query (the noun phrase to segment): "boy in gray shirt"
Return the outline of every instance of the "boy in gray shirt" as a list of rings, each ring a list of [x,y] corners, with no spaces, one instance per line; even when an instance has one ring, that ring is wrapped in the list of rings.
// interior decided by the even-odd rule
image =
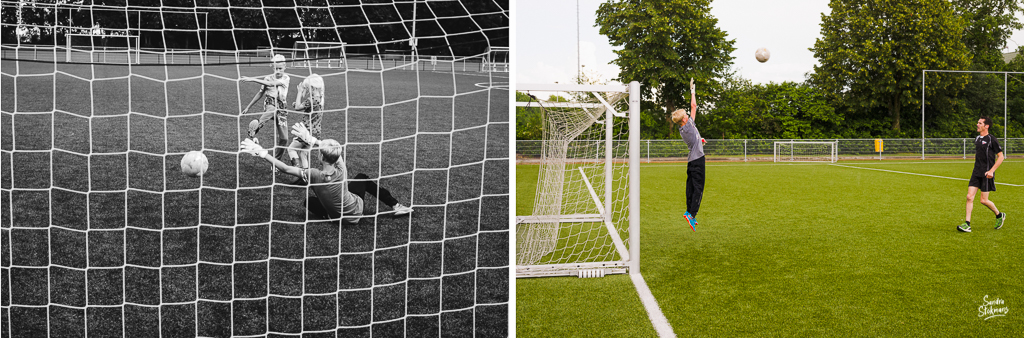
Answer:
[[[697,111],[694,83],[692,77],[690,82],[691,100],[691,108],[688,114],[684,108],[672,112],[672,122],[679,124],[679,130],[681,137],[689,148],[686,190],[687,210],[684,215],[694,232],[697,225],[695,218],[698,213],[703,194],[705,178],[705,155],[703,147],[703,140],[694,123]]]

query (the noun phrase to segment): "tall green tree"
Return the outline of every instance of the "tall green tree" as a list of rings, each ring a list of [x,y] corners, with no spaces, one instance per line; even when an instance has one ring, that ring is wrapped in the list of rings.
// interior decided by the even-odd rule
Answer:
[[[697,87],[698,104],[702,110],[710,107],[710,102],[723,91],[721,80],[729,76],[735,40],[729,40],[726,33],[717,27],[718,20],[710,14],[710,0],[613,0],[601,4],[597,11],[596,27],[600,27],[600,33],[607,36],[611,45],[618,47],[616,59],[611,62],[621,68],[618,80],[624,83],[639,81],[645,102],[644,107],[645,121],[660,120],[660,127],[670,136],[671,131],[670,113],[680,107],[689,106],[689,80],[694,77]]]
[[[710,138],[747,138],[790,139],[797,138],[812,139],[833,138],[841,135],[839,131],[843,118],[829,104],[824,94],[808,84],[791,82],[760,84],[753,84],[749,80],[740,78],[731,78],[726,81],[726,92],[716,104],[702,119],[706,123],[701,126],[702,134]]]
[[[970,63],[970,54],[962,39],[965,23],[954,11],[952,4],[943,0],[831,0],[831,13],[822,16],[821,35],[811,50],[820,63],[814,67],[811,81],[828,94],[834,106],[845,114],[849,126],[881,136],[910,136],[907,132],[901,133],[902,112],[920,106],[922,69],[944,69],[959,70],[966,69]],[[963,86],[963,81],[945,81],[934,85],[941,86]]]
[[[1024,11],[1021,0],[953,0],[952,2],[955,13],[963,19],[965,24],[962,39],[966,47],[973,56],[972,70],[981,70],[996,71],[1004,68],[1004,62],[1000,50],[1006,46],[1007,40],[1015,30],[1021,30],[1024,26],[1016,15]]]
[[[516,127],[515,132],[517,140],[543,140],[543,129],[542,111],[538,102],[537,106],[529,107],[516,107]],[[516,102],[532,102],[536,100],[528,94],[516,91]]]

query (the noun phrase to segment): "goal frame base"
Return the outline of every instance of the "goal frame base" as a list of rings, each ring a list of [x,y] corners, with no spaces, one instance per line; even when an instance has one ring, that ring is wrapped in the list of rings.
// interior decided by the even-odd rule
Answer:
[[[589,270],[604,270],[604,274],[625,274],[629,272],[628,262],[618,261],[612,261],[608,262],[595,262],[542,265],[516,265],[516,278],[558,277],[570,276],[573,277],[579,277],[580,271]]]

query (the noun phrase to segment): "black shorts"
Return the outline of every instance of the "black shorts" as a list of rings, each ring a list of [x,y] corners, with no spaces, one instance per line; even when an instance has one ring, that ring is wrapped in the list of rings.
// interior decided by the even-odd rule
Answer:
[[[995,183],[993,178],[987,178],[984,173],[979,173],[974,172],[972,175],[969,182],[969,187],[977,187],[980,191],[985,192],[996,191]]]

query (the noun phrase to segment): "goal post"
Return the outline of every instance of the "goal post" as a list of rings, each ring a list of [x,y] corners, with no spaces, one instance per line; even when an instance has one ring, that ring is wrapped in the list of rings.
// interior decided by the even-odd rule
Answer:
[[[838,142],[834,141],[795,141],[778,141],[774,142],[773,151],[773,156],[774,162],[822,162],[835,163],[838,159],[837,146]]]
[[[101,63],[139,63],[139,37],[135,35],[86,34],[70,33],[65,35],[66,62]]]
[[[486,54],[483,59],[481,72],[510,72],[510,47],[489,47]]]
[[[345,51],[346,43],[342,42],[308,41],[294,41],[292,53],[293,67],[314,68],[344,68],[346,58]]]
[[[543,93],[556,99],[525,102],[517,102],[517,106],[538,107],[542,110],[544,140],[533,211],[530,215],[516,216],[517,236],[516,240],[517,278],[552,276],[590,276],[617,273],[639,273],[639,83],[633,82],[628,85],[562,85],[518,84],[517,90],[538,97]],[[617,107],[628,106],[628,112],[617,112]],[[616,105],[623,100],[627,105]]]

